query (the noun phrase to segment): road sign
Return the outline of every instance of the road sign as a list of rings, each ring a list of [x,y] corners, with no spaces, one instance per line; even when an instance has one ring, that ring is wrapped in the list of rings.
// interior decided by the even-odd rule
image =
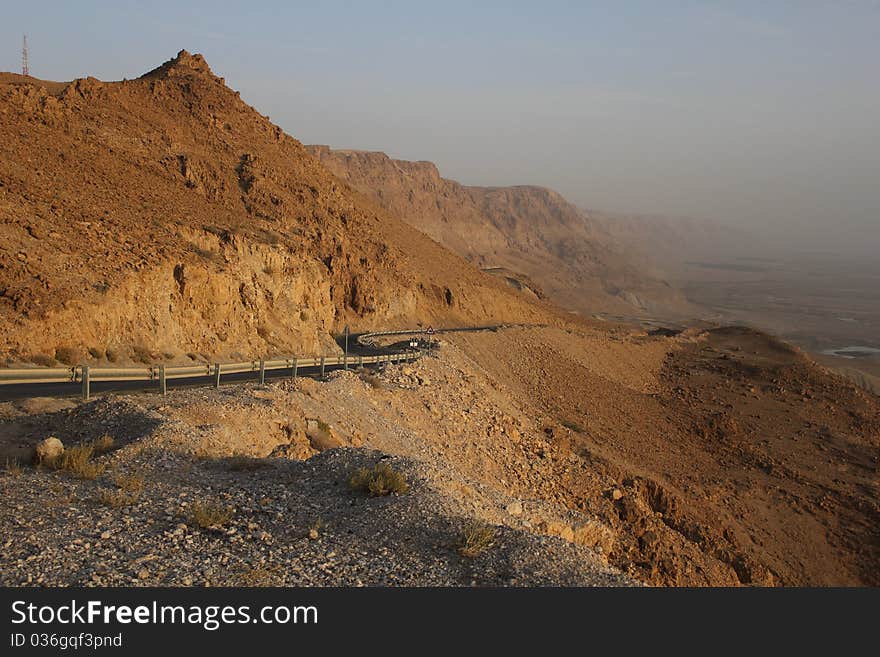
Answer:
[[[434,335],[435,331],[433,327],[434,326],[429,326],[425,331],[427,335]]]

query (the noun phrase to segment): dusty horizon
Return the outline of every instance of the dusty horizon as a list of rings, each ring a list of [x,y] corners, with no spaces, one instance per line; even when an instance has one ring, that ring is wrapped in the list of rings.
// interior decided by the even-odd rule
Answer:
[[[750,3],[711,7],[637,3],[613,8],[421,6],[305,8],[269,3],[247,10],[190,3],[173,24],[158,19],[162,12],[135,2],[120,7],[90,2],[45,13],[35,6],[13,6],[0,31],[4,44],[0,69],[19,72],[22,33],[29,37],[31,75],[59,81],[90,75],[107,80],[138,76],[183,48],[202,54],[243,98],[303,143],[326,144],[338,149],[380,150],[396,158],[436,162],[443,176],[470,185],[539,185],[553,188],[580,207],[623,213],[706,219],[754,232],[761,246],[859,256],[873,254],[880,245],[880,156],[878,152],[880,101],[872,69],[880,54],[880,8],[876,4]]]

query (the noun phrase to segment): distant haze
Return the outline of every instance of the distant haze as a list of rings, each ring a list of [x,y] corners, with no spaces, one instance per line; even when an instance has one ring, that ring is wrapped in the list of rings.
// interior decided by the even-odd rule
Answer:
[[[880,247],[880,2],[619,2],[467,3],[451,2],[321,3],[320,7],[281,2],[191,2],[82,2],[5,4],[1,29],[0,70],[20,71],[21,33],[29,34],[31,75],[61,81],[90,74],[105,80],[139,76],[184,48],[204,54],[212,68],[249,102],[302,142],[383,151],[401,159],[432,159],[446,177],[479,185],[539,184],[553,187],[580,206],[625,212],[703,217],[762,232],[762,243],[874,256]]]

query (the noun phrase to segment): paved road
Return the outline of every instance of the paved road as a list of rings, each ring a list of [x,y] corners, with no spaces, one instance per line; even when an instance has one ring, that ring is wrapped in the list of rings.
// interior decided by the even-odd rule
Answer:
[[[426,337],[424,329],[408,331],[380,332],[350,334],[349,339],[349,355],[381,355],[402,353],[408,349],[409,339],[403,337],[415,335]],[[60,383],[29,383],[0,385],[0,401],[6,401],[38,397],[81,397],[83,385],[79,382],[62,382]],[[91,380],[90,385],[91,395],[112,392],[157,392],[159,388],[159,381],[111,381]],[[168,388],[214,385],[214,376],[210,375],[174,379],[168,381]],[[221,378],[221,385],[227,385],[259,380],[259,371],[223,374]],[[370,336],[380,337],[390,335],[401,335],[401,342],[385,347],[377,346],[361,340]],[[501,325],[475,327],[461,327],[438,329],[434,333],[464,332],[490,330],[497,330]],[[313,378],[320,378],[320,366],[298,367],[297,375]],[[290,370],[266,370],[265,375],[266,379],[278,379],[290,377]],[[335,370],[344,369],[342,365],[326,365],[325,374]],[[338,336],[337,341],[343,349],[345,341],[344,336]],[[378,364],[364,364],[364,367],[376,367]]]

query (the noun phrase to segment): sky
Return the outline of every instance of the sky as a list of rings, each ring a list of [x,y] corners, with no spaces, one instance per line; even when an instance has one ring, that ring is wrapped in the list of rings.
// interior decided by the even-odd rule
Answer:
[[[444,176],[472,185],[538,184],[552,187],[582,207],[609,211],[704,218],[744,228],[766,240],[798,249],[821,249],[866,255],[880,254],[880,0],[688,2],[659,1],[405,2],[142,2],[136,1],[2,2],[0,70],[20,70],[21,34],[28,33],[32,76],[62,81],[88,75],[107,80],[136,77],[185,49],[204,54],[211,68],[252,105],[302,142],[386,152],[397,158],[434,161]]]

